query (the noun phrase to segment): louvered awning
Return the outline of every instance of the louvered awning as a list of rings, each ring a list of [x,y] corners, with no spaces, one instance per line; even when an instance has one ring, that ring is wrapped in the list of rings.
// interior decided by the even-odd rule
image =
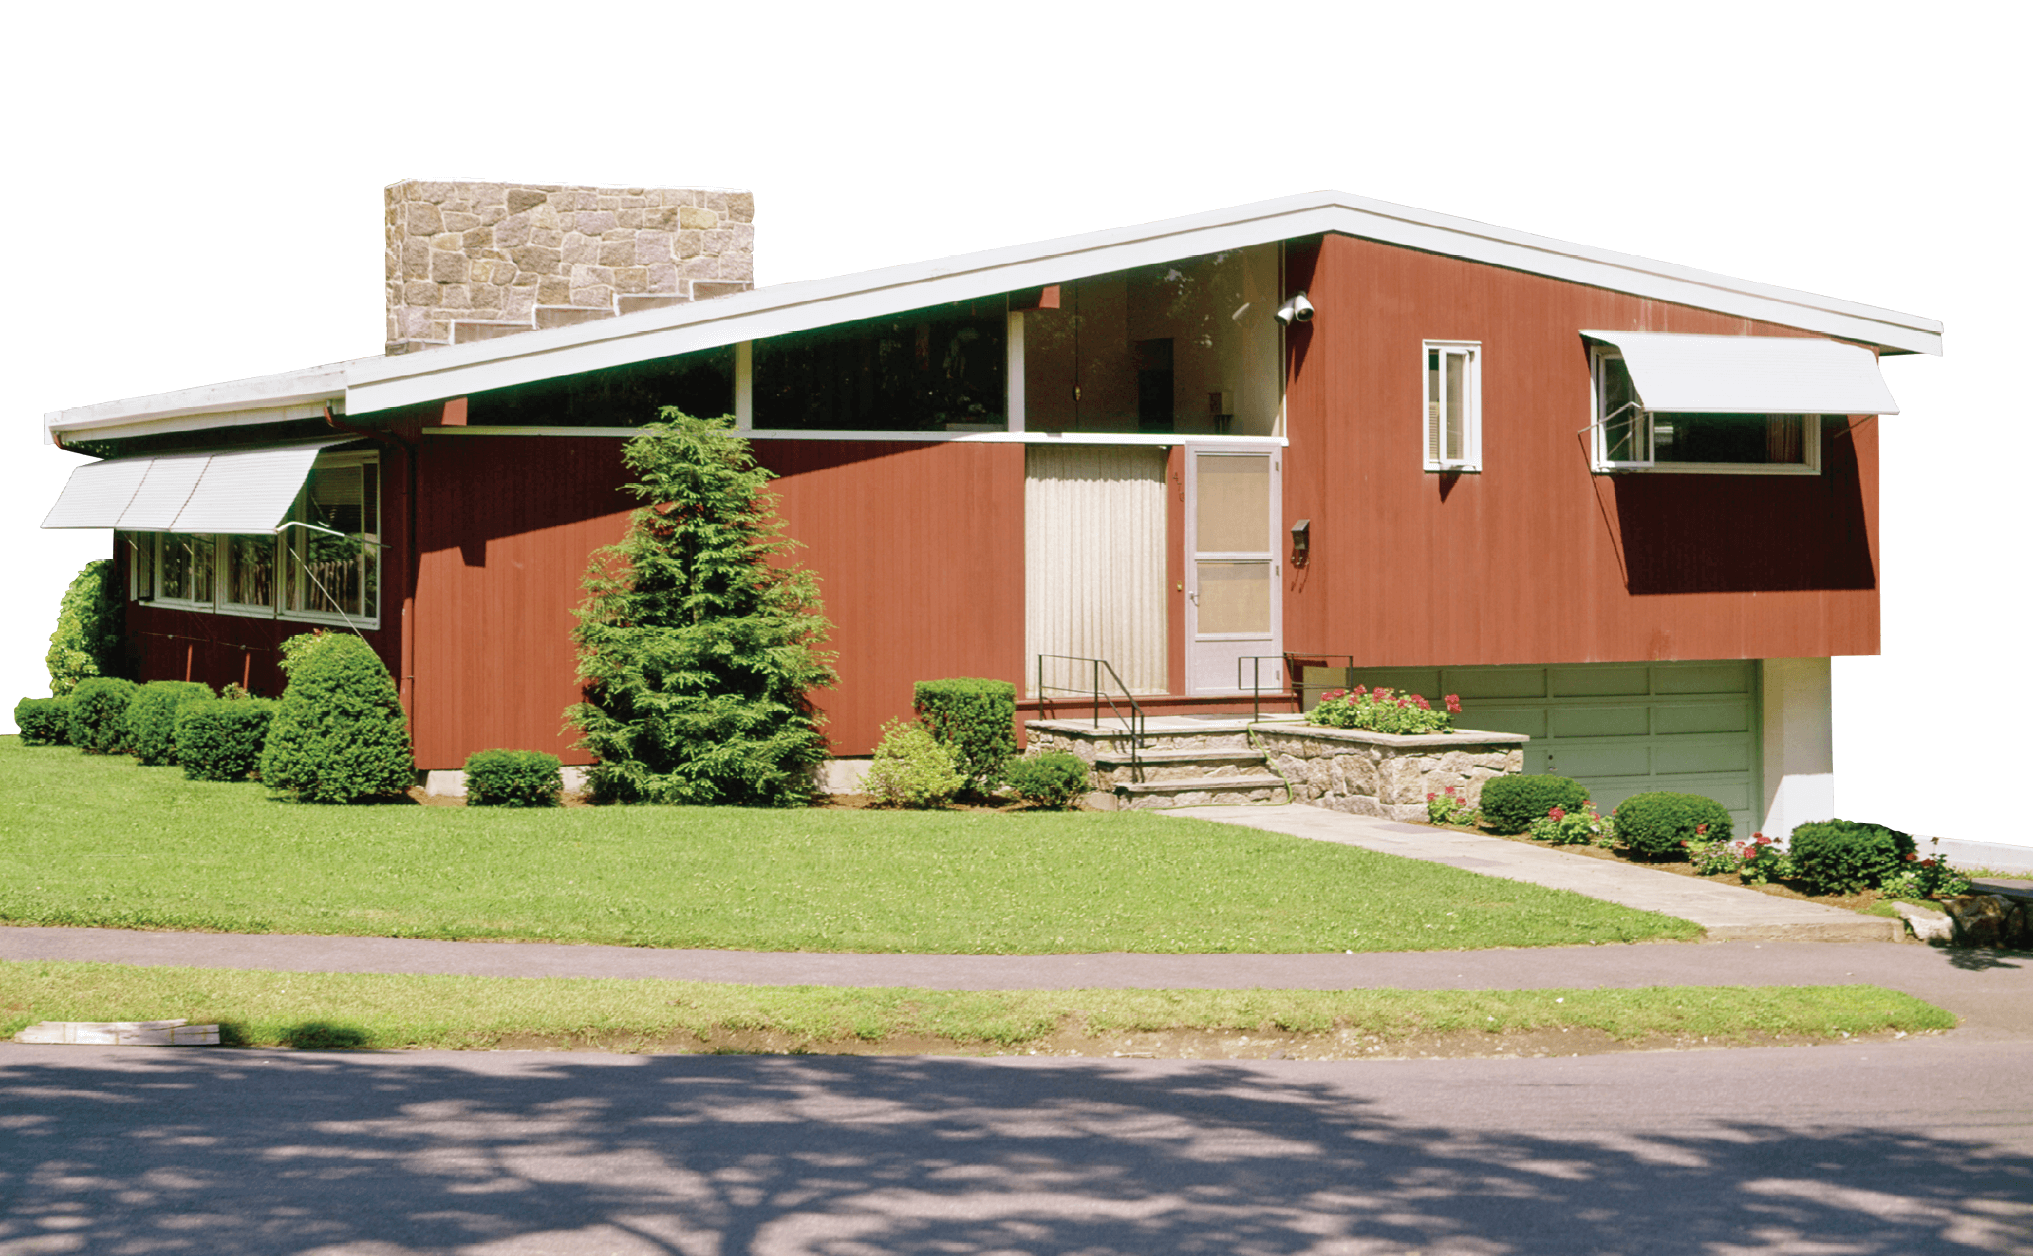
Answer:
[[[1898,406],[1881,377],[1875,356],[1869,349],[1832,340],[1807,337],[1756,337],[1583,330],[1582,336],[1614,346],[1620,351],[1644,410],[1665,413],[1760,414],[1897,414]]]
[[[232,534],[275,533],[298,495],[320,451],[352,438],[337,439],[262,449],[171,454],[103,460],[78,467],[41,526],[45,528],[115,528],[131,531]]]

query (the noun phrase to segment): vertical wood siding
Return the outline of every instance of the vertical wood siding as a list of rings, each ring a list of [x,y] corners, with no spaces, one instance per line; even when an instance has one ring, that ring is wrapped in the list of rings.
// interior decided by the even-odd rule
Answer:
[[[1774,335],[1802,332],[1347,237],[1330,236],[1289,252],[1288,288],[1308,288],[1318,316],[1290,335],[1285,519],[1312,518],[1313,561],[1286,574],[1286,640],[1297,648],[1353,652],[1360,666],[1400,666],[1814,656],[1877,651],[1877,418],[1834,420],[1824,432],[1822,475],[1592,475],[1589,469],[1590,370],[1579,328]],[[1477,340],[1482,346],[1483,472],[1449,477],[1422,471],[1423,339]]]

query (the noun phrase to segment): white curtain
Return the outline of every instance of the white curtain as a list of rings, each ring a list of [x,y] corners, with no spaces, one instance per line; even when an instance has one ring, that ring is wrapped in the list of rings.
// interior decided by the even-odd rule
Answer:
[[[1164,693],[1167,689],[1165,450],[1159,448],[1091,445],[1031,446],[1027,450],[1025,511],[1027,688],[1036,694],[1039,654],[1106,659],[1133,694]],[[1091,681],[1091,668],[1047,660],[1045,685],[1085,688]]]

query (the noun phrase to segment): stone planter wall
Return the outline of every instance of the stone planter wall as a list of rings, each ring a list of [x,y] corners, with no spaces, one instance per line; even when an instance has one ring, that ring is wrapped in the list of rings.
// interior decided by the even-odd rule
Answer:
[[[1427,818],[1426,797],[1450,786],[1476,806],[1485,780],[1522,771],[1524,735],[1468,730],[1445,734],[1399,735],[1286,724],[1256,724],[1250,730],[1271,767],[1290,784],[1294,801],[1347,813],[1422,822]]]

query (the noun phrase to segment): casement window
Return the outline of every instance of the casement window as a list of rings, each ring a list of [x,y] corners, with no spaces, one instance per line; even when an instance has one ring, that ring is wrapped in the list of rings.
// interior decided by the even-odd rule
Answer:
[[[139,532],[122,534],[133,555],[131,592],[138,600],[173,609],[289,619],[367,629],[378,627],[381,544],[378,459],[373,453],[321,455],[276,534],[221,535]]]
[[[1425,400],[1425,470],[1441,472],[1477,471],[1481,469],[1480,432],[1480,344],[1471,342],[1428,341],[1423,344],[1426,383]]]
[[[1819,468],[1821,415],[1811,414],[1656,412],[1645,409],[1620,351],[1600,345],[1593,350],[1594,396],[1594,464],[1597,471],[1663,471],[1716,473],[1816,473]]]

